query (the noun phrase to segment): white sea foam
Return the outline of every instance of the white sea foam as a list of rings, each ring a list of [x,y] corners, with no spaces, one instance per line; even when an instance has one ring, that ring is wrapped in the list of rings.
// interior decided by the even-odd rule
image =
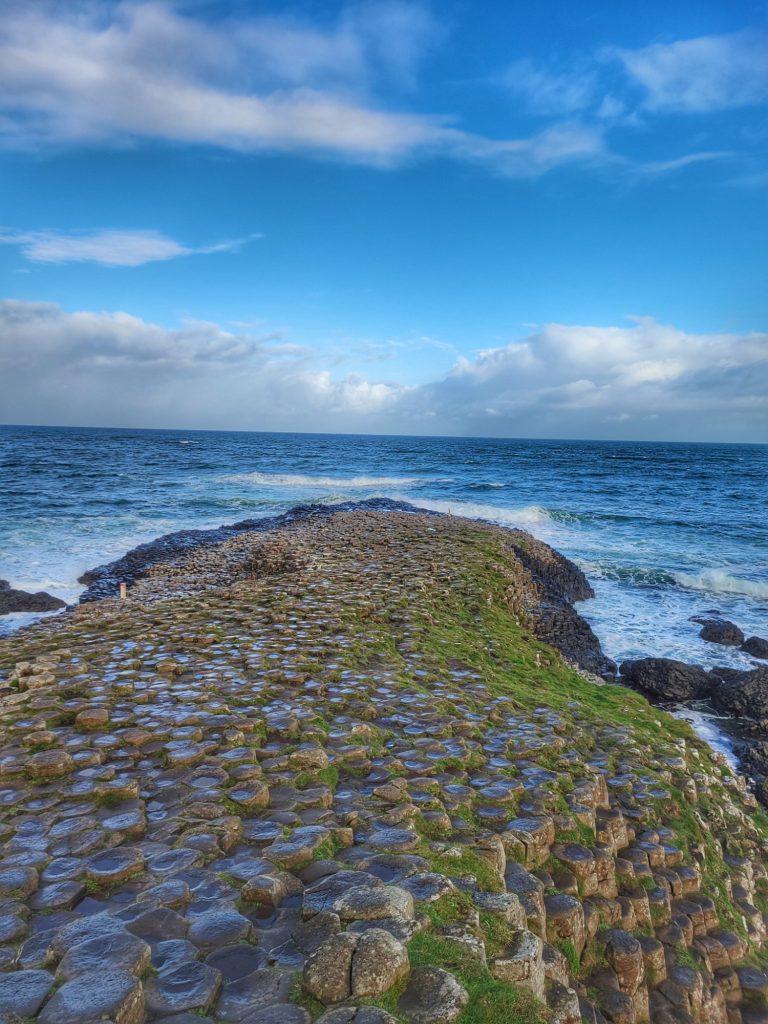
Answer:
[[[545,527],[549,530],[557,528],[557,524],[547,509],[537,505],[531,505],[514,508],[508,508],[492,505],[462,501],[456,501],[418,497],[413,500],[419,507],[468,518],[482,519],[506,525],[529,529]]]
[[[730,575],[724,569],[706,569],[696,574],[674,573],[674,579],[679,585],[690,589],[704,591],[716,594],[729,594],[742,595],[759,600],[768,600],[768,582],[756,581]]]
[[[359,476],[348,478],[294,474],[270,473],[249,473],[228,475],[220,478],[220,482],[245,484],[252,484],[256,486],[279,487],[352,489],[357,490],[390,487],[411,487],[427,482],[426,479],[414,477]],[[450,482],[445,478],[441,478],[440,482]],[[436,482],[433,478],[430,482]]]

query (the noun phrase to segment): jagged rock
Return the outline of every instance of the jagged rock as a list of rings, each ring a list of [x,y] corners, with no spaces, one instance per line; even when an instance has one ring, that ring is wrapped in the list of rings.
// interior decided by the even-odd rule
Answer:
[[[680,701],[703,697],[709,693],[712,683],[710,676],[700,667],[668,658],[645,658],[623,662],[619,667],[622,682],[662,699],[672,701]]]
[[[468,993],[450,973],[438,968],[418,968],[411,973],[408,984],[398,1003],[398,1010],[410,1024],[452,1024],[459,1016],[469,1000]]]

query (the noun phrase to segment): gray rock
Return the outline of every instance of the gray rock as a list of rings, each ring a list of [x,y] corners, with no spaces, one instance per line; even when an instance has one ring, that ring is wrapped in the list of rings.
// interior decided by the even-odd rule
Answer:
[[[26,1018],[33,1017],[37,1012],[54,984],[54,977],[45,970],[24,970],[0,974],[0,1013]]]
[[[410,1024],[451,1024],[456,1021],[469,1000],[468,993],[450,973],[438,968],[418,968],[412,972],[407,986],[398,1004],[398,1009]]]
[[[328,939],[307,959],[303,971],[302,984],[305,991],[314,998],[325,1004],[340,1002],[348,998],[351,993],[351,972],[353,955],[359,938],[348,933],[340,933]]]
[[[386,918],[398,918],[410,921],[414,916],[414,900],[410,893],[397,886],[377,886],[363,885],[349,888],[333,902],[332,911],[337,913],[342,921],[369,920],[378,920]]]
[[[373,927],[360,936],[352,961],[351,976],[351,986],[352,996],[356,998],[369,998],[381,995],[407,975],[410,969],[406,947],[388,932]]]
[[[122,971],[106,969],[83,974],[67,982],[57,991],[46,1005],[39,1017],[40,1024],[94,1024],[108,1020],[114,1024],[143,1024],[145,1017],[145,1006],[141,982],[132,974]]]

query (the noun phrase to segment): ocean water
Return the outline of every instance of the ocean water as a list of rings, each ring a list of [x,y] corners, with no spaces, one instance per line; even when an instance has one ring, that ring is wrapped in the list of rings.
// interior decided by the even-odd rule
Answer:
[[[84,570],[118,557],[135,545],[179,528],[211,526],[284,512],[296,504],[387,496],[428,508],[523,528],[558,548],[583,568],[598,596],[581,606],[609,655],[617,659],[650,654],[747,667],[755,663],[743,653],[701,642],[691,616],[716,612],[737,622],[748,633],[768,634],[768,446],[352,436],[29,427],[0,427],[0,577],[23,589],[44,589],[72,601],[82,590],[76,579]],[[0,618],[0,631],[19,627],[29,616]]]

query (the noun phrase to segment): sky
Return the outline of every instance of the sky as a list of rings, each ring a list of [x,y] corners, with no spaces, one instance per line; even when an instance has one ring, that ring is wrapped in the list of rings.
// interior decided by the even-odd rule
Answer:
[[[579,0],[498,0],[315,2],[4,0],[0,5],[0,422],[151,427],[768,442],[768,0]]]

